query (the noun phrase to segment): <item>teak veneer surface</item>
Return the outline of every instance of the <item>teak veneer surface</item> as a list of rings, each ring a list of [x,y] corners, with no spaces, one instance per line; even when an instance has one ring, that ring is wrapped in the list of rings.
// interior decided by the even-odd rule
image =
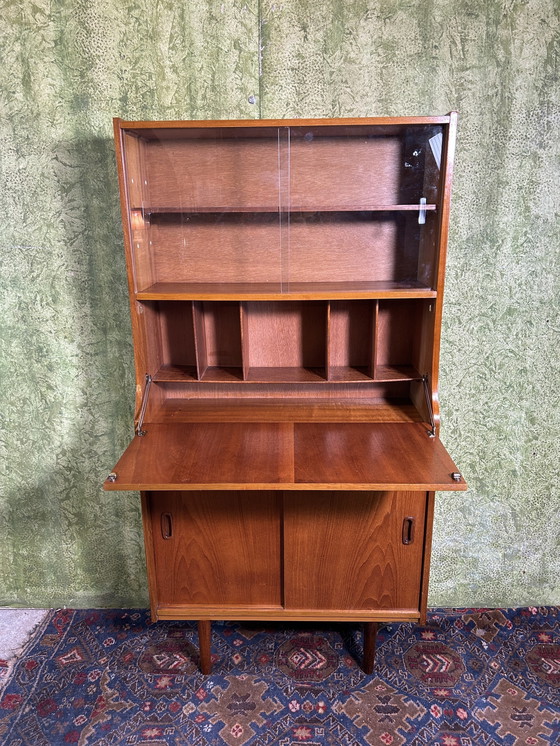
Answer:
[[[454,481],[450,475],[458,470],[438,438],[428,438],[425,424],[369,423],[209,422],[205,423],[145,424],[146,435],[135,437],[115,467],[116,481],[105,481],[105,488],[120,490],[259,489],[280,489],[429,490],[461,490],[466,488],[464,480]]]
[[[156,422],[310,422],[419,422],[421,419],[416,408],[407,400],[363,399],[352,399],[290,398],[288,408],[286,398],[222,398],[218,400],[169,397],[158,411]]]
[[[418,607],[420,595],[420,574],[418,570],[422,561],[426,496],[421,492],[345,492],[319,491],[300,494],[294,492],[284,495],[284,572],[286,608],[349,609],[402,609]],[[402,543],[402,525],[404,519],[415,521],[414,540],[406,545]]]
[[[281,602],[281,496],[274,492],[247,492],[241,491],[184,493],[171,491],[148,494],[148,508],[151,521],[159,604],[202,604],[279,606]],[[162,515],[169,524],[168,538],[164,537],[161,528]]]

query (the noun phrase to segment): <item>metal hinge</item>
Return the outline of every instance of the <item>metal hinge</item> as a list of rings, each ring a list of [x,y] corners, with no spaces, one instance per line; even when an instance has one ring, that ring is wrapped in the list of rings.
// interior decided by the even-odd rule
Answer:
[[[145,386],[143,394],[139,418],[136,430],[136,434],[139,436],[145,436],[147,431],[143,430],[143,425],[148,402],[149,395],[150,389],[152,382],[152,376],[146,374],[145,379]]]
[[[427,431],[430,438],[436,437],[436,428],[432,405],[431,400],[430,392],[428,382],[428,375],[424,374],[422,377],[426,402],[427,407],[430,421],[431,429]]]

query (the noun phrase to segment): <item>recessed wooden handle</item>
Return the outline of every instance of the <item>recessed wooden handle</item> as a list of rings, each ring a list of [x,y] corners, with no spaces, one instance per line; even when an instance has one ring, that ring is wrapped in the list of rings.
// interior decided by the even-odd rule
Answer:
[[[169,513],[161,513],[161,531],[163,539],[170,539],[172,536],[173,527],[172,524],[172,515]]]
[[[415,521],[414,517],[405,517],[403,521],[402,532],[402,543],[406,545],[412,543],[414,539],[414,527]]]

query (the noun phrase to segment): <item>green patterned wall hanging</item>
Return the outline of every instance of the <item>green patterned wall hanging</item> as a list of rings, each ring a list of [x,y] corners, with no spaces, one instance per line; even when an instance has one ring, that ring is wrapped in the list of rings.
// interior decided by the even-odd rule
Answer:
[[[1,316],[0,549],[1,603],[14,605],[75,606],[146,605],[147,599],[138,495],[102,492],[101,483],[132,434],[133,377],[130,326],[110,118],[149,119],[356,116],[461,113],[452,211],[441,362],[442,438],[471,485],[466,495],[439,495],[432,567],[430,605],[504,605],[560,603],[560,552],[557,521],[560,426],[560,304],[557,196],[560,192],[559,4],[551,0],[349,0],[284,0],[188,0],[184,2],[136,0],[27,0],[3,3],[1,87]]]

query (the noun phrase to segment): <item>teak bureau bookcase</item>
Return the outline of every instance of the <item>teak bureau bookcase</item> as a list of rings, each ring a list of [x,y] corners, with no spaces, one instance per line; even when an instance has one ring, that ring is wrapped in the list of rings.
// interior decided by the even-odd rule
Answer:
[[[201,670],[210,672],[211,620],[324,620],[365,622],[364,669],[372,671],[377,622],[425,620],[435,490],[464,490],[467,486],[439,439],[438,363],[456,116],[361,119],[149,122],[114,121],[131,308],[136,371],[136,435],[103,486],[109,490],[141,490],[152,619],[198,619]]]

